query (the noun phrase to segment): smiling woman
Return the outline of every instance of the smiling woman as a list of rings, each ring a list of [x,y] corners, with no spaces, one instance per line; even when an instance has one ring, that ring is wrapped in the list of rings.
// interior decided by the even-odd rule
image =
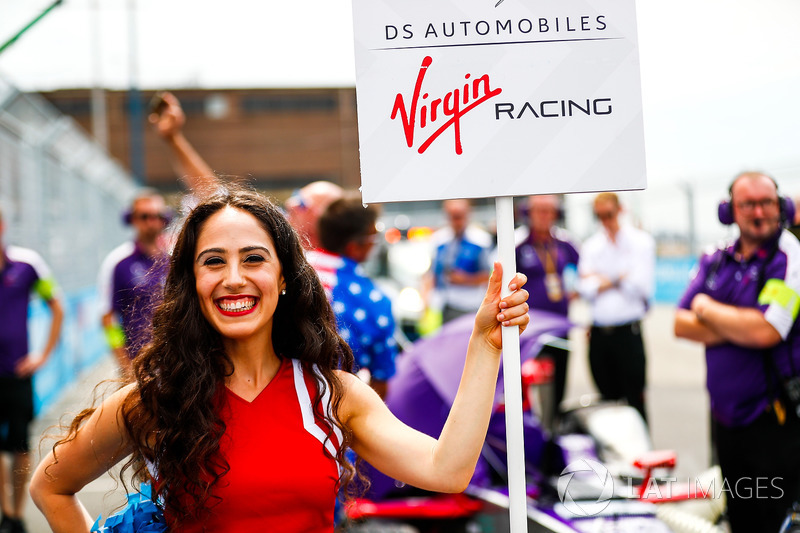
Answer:
[[[225,338],[237,340],[237,346],[225,345],[229,356],[242,351],[238,348],[238,340],[248,337],[250,345],[271,346],[272,321],[278,302],[279,293],[286,288],[273,240],[257,219],[246,211],[232,207],[226,207],[209,218],[197,242],[194,269],[196,287],[204,317]],[[258,376],[251,376],[254,386],[258,387]],[[271,376],[265,376],[268,381]]]
[[[153,483],[153,500],[162,507],[171,531],[227,531],[231,530],[332,532],[337,486],[348,488],[356,472],[344,453],[348,447],[388,475],[428,490],[462,491],[471,477],[486,431],[499,368],[502,326],[526,326],[528,320],[524,276],[518,274],[510,284],[511,295],[500,299],[501,268],[498,263],[476,320],[459,393],[439,440],[412,430],[394,417],[371,388],[343,369],[353,368],[350,347],[337,335],[334,316],[318,278],[306,261],[299,239],[278,209],[267,200],[252,192],[227,191],[201,203],[189,215],[179,235],[171,260],[163,300],[153,319],[153,340],[134,361],[135,382],[110,397],[98,409],[88,409],[74,420],[68,434],[38,466],[30,490],[54,531],[87,531],[92,523],[75,495],[83,486],[132,453],[125,467],[132,468],[136,480]]]

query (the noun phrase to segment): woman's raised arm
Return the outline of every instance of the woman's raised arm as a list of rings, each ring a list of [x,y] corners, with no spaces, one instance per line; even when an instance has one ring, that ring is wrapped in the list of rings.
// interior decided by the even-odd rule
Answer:
[[[526,280],[525,275],[517,274],[509,285],[512,293],[501,300],[502,269],[500,263],[495,263],[484,300],[477,313],[458,392],[443,429],[438,439],[434,439],[405,425],[394,416],[376,394],[367,386],[351,375],[343,374],[346,392],[342,407],[342,420],[353,431],[355,452],[379,470],[396,479],[423,489],[441,492],[462,492],[471,478],[485,438],[492,409],[501,357],[502,340],[501,327],[519,325],[523,330],[529,322],[527,301],[528,293],[522,287]]]
[[[73,439],[58,446],[54,455],[52,451],[45,456],[33,474],[30,486],[30,493],[36,505],[42,511],[54,533],[89,531],[94,522],[76,496],[83,487],[106,472],[130,453],[129,439],[125,430],[120,412],[121,405],[136,385],[131,384],[118,391],[104,401],[78,430]]]

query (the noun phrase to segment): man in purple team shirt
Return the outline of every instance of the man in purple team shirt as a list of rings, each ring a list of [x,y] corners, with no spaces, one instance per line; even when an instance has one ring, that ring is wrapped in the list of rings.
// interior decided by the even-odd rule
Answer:
[[[153,306],[156,302],[166,276],[167,269],[165,237],[163,233],[169,221],[169,215],[163,197],[154,191],[148,189],[140,192],[133,201],[129,212],[124,215],[125,221],[135,229],[135,240],[124,243],[108,254],[101,267],[98,282],[103,315],[102,320],[108,342],[116,357],[123,377],[130,377],[131,361],[138,351],[147,341]]]
[[[528,198],[526,212],[528,220],[528,226],[522,226],[515,232],[516,248],[516,261],[519,271],[528,275],[528,285],[533,288],[529,301],[530,307],[567,316],[570,299],[575,296],[574,285],[579,254],[577,248],[565,231],[556,226],[561,209],[560,200],[555,195],[537,195]]]
[[[791,222],[791,200],[779,197],[776,183],[772,178],[757,172],[748,172],[737,176],[730,188],[730,200],[720,204],[720,221],[726,224],[735,223],[741,235],[733,244],[701,258],[698,271],[680,302],[675,321],[676,336],[701,342],[706,345],[707,383],[711,404],[712,430],[723,476],[732,533],[777,532],[786,512],[798,496],[800,480],[800,420],[784,384],[800,376],[800,330],[796,320],[800,306],[800,242],[781,226]]]
[[[25,488],[30,470],[28,427],[34,415],[32,376],[43,365],[57,345],[64,313],[55,283],[46,264],[35,251],[13,246],[4,246],[3,240],[4,222],[0,212],[0,452],[13,454],[12,478],[13,494],[10,499],[6,491],[8,472],[5,465],[5,458],[0,455],[0,502],[3,516],[0,525],[0,533],[20,533],[26,531],[21,520],[26,499]],[[44,300],[51,312],[51,323],[48,337],[41,354],[29,353],[28,326],[28,310],[30,297],[33,292]]]
[[[574,283],[577,275],[578,251],[565,232],[555,225],[559,217],[561,206],[559,198],[554,195],[538,195],[527,198],[527,210],[528,226],[522,226],[515,232],[516,248],[515,252],[517,269],[528,277],[528,285],[530,296],[528,302],[531,308],[550,312],[567,317],[569,308],[569,303],[574,295]],[[553,416],[560,415],[560,405],[564,395],[567,372],[569,351],[563,348],[549,345],[542,351],[554,361],[554,387]]]
[[[165,230],[171,216],[163,197],[154,190],[145,189],[135,197],[128,212],[124,214],[125,222],[133,227],[135,232],[135,240],[123,244],[109,254],[101,267],[98,282],[103,310],[102,320],[108,342],[118,360],[122,376],[130,378],[131,360],[147,341],[154,305],[160,300],[160,293],[168,268],[166,257],[170,242]],[[203,160],[183,134],[185,115],[176,97],[169,92],[160,95],[163,105],[148,118],[158,136],[164,141],[172,166],[192,193],[183,200],[183,207],[188,211],[194,202],[209,196],[217,190],[219,182],[211,167]]]

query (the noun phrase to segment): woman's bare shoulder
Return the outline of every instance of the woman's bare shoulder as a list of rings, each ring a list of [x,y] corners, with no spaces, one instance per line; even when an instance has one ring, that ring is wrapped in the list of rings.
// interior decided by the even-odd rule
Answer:
[[[371,387],[357,376],[348,372],[337,370],[336,373],[342,384],[342,399],[340,412],[342,421],[346,423],[354,416],[364,414],[372,408],[376,406],[383,406],[383,401]]]

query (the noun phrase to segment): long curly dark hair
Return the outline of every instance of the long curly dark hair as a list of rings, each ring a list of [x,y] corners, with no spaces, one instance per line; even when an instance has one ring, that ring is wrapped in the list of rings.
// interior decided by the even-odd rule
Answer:
[[[353,358],[350,348],[337,333],[334,315],[318,277],[306,260],[299,238],[277,207],[258,193],[229,188],[199,204],[188,216],[180,232],[171,258],[162,301],[154,313],[152,341],[139,352],[133,364],[136,386],[123,402],[121,414],[133,448],[133,454],[122,470],[132,469],[134,480],[149,480],[149,466],[155,468],[154,499],[161,498],[166,512],[175,525],[187,519],[199,519],[212,498],[213,488],[227,471],[228,466],[219,454],[220,442],[226,428],[217,410],[217,394],[232,371],[232,362],[224,351],[221,336],[208,322],[202,313],[195,286],[194,259],[198,237],[209,217],[228,206],[248,212],[257,219],[273,241],[286,285],[286,294],[281,296],[273,320],[273,345],[276,353],[302,361],[317,383],[316,405],[330,386],[330,404],[314,414],[329,428],[329,439],[335,426],[342,431],[343,439],[335,458],[341,468],[340,484],[348,489],[356,471],[344,454],[352,439],[352,433],[337,419],[344,387],[334,371],[352,368]],[[72,422],[72,436],[88,414]],[[310,370],[315,364],[320,375]]]

